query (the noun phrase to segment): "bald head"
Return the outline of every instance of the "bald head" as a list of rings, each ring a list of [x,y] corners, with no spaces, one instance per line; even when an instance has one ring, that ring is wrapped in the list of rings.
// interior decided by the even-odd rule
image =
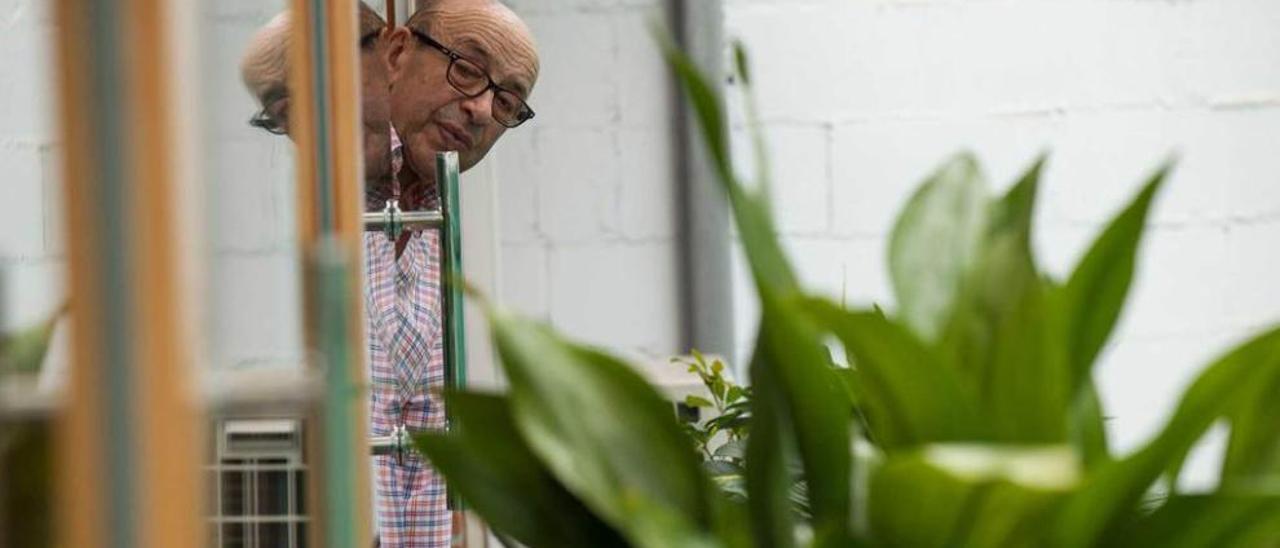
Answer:
[[[242,59],[240,68],[242,80],[249,92],[265,107],[265,98],[276,90],[283,91],[287,82],[288,68],[288,49],[290,41],[291,19],[289,12],[282,12],[276,16],[254,34]]]
[[[510,111],[523,107],[512,103],[527,102],[538,77],[539,62],[532,34],[523,21],[507,7],[495,0],[435,0],[429,2],[392,35],[388,52],[388,65],[391,76],[392,122],[405,145],[407,165],[423,179],[434,176],[434,156],[436,152],[451,150],[459,152],[461,168],[468,169],[482,159],[507,128],[493,116],[494,101],[500,101],[501,118],[507,123],[511,122]],[[448,77],[453,56],[470,61],[465,78],[478,79],[483,88],[485,77],[507,93],[500,95],[488,88],[471,97],[458,90]]]
[[[473,49],[481,62],[491,64],[498,61],[525,77],[527,81],[514,82],[516,90],[526,96],[531,92],[540,69],[536,46],[530,29],[510,8],[495,0],[436,0],[428,2],[406,22],[406,26],[420,30],[434,36],[452,41],[451,46],[464,51],[468,47]]]

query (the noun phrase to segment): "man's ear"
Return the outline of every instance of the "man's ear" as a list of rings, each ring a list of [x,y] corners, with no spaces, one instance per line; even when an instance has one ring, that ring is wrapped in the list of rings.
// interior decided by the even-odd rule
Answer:
[[[408,41],[412,36],[408,29],[404,27],[398,27],[393,30],[384,30],[387,42],[384,59],[387,72],[390,81],[395,82],[405,69],[407,61],[407,54],[412,50],[412,44]]]

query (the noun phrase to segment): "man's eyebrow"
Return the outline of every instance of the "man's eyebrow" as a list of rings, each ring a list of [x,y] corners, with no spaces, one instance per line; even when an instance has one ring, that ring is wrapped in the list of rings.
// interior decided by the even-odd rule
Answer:
[[[458,53],[482,62],[487,66],[492,60],[492,56],[482,43],[472,38],[463,38],[458,41]]]
[[[493,59],[486,47],[479,41],[472,38],[466,37],[458,40],[457,52],[465,57],[481,62],[484,66],[486,70],[490,70]],[[497,83],[504,88],[515,92],[523,97],[527,97],[529,92],[528,87],[523,83],[516,80],[508,80]]]
[[[288,89],[284,85],[276,84],[268,88],[260,97],[264,107],[268,106],[272,103],[289,96]]]

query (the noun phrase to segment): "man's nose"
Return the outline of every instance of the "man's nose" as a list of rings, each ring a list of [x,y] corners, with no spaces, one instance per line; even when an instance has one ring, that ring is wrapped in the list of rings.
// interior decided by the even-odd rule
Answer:
[[[493,121],[492,112],[493,101],[496,93],[495,89],[489,88],[477,96],[464,99],[461,105],[468,117],[469,121],[477,125],[487,125]]]

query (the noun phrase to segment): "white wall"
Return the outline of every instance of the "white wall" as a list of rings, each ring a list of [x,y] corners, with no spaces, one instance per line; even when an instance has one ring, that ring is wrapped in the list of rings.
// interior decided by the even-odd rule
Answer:
[[[645,26],[650,17],[660,15],[661,0],[513,0],[508,2],[533,29],[542,61],[540,78],[529,102],[538,115],[531,122],[506,134],[490,155],[498,173],[501,219],[502,300],[515,309],[547,320],[573,336],[607,346],[637,358],[661,359],[677,351],[679,336],[673,176],[671,95],[666,69]]]
[[[250,35],[284,7],[284,0],[203,0],[197,9],[202,47],[197,71],[203,82],[200,112],[190,113],[205,132],[202,143],[203,207],[209,233],[208,290],[208,363],[229,366],[300,363],[299,309],[294,219],[291,145],[284,138],[270,136],[245,124],[257,105],[240,83],[238,62]],[[0,305],[0,328],[29,325],[48,316],[65,298],[65,261],[60,146],[56,141],[56,92],[53,69],[55,30],[52,24],[52,3],[41,0],[0,0],[0,174],[0,282],[4,288]]]
[[[200,148],[206,201],[204,210],[208,244],[206,281],[207,365],[214,367],[295,367],[302,364],[301,272],[296,239],[296,201],[293,144],[287,139],[250,126],[246,122],[260,107],[240,81],[239,63],[251,37],[260,27],[285,8],[286,0],[200,0],[197,18],[201,41],[199,72],[202,78],[200,123],[204,133]]]
[[[1180,388],[1213,355],[1257,326],[1280,319],[1280,258],[1273,250],[1280,237],[1280,153],[1280,5],[1270,0],[1076,0],[725,0],[726,35],[747,42],[773,157],[776,201],[786,243],[807,282],[849,302],[891,302],[883,261],[887,227],[911,189],[946,155],[967,147],[983,158],[994,186],[1001,190],[1041,151],[1051,151],[1037,222],[1039,256],[1050,271],[1063,276],[1105,218],[1126,200],[1149,171],[1171,152],[1180,152],[1179,168],[1157,204],[1130,305],[1100,369],[1113,439],[1121,450],[1131,448],[1162,422]],[[661,0],[510,0],[535,32],[544,63],[531,102],[539,117],[502,138],[488,160],[499,182],[501,300],[581,338],[645,359],[680,353],[669,78],[644,25]],[[253,106],[233,71],[244,40],[278,8],[255,0],[209,1],[213,37],[224,45],[208,62],[221,83],[210,89],[212,138],[235,163],[212,169],[219,183],[238,190],[210,208],[237,223],[222,223],[211,236],[227,261],[210,278],[226,280],[214,299],[226,308],[254,307],[252,314],[214,313],[227,340],[244,342],[229,364],[289,359],[297,340],[268,335],[274,327],[294,323],[296,289],[288,284],[292,227],[288,150],[283,141],[255,134],[243,125]],[[54,306],[62,293],[55,145],[52,141],[49,24],[43,0],[0,0],[0,173],[5,173],[0,204],[0,270],[4,270],[7,324],[32,322]],[[754,304],[740,276],[737,301],[740,348],[746,349],[754,330]],[[1203,481],[1212,456],[1194,462]]]
[[[61,195],[58,191],[60,147],[56,141],[53,117],[55,107],[51,47],[54,31],[49,3],[42,0],[2,0],[0,4],[0,287],[0,330],[30,324],[48,317],[64,299],[62,267],[65,263],[61,239]]]
[[[750,51],[758,98],[773,154],[775,202],[787,245],[806,282],[855,303],[892,303],[884,263],[884,240],[892,220],[914,186],[945,156],[966,148],[979,154],[995,187],[1001,190],[1042,151],[1051,152],[1036,219],[1037,252],[1047,270],[1064,277],[1105,219],[1127,200],[1153,168],[1172,153],[1179,153],[1178,169],[1157,202],[1127,311],[1101,363],[1100,376],[1112,441],[1121,450],[1132,449],[1163,422],[1181,389],[1209,359],[1262,324],[1280,320],[1280,253],[1280,153],[1280,4],[1272,0],[1164,1],[952,0],[726,0],[726,36],[742,38]],[[745,349],[754,331],[755,305],[739,283],[739,339]],[[1207,482],[1218,457],[1208,452],[1192,463],[1193,482]]]

